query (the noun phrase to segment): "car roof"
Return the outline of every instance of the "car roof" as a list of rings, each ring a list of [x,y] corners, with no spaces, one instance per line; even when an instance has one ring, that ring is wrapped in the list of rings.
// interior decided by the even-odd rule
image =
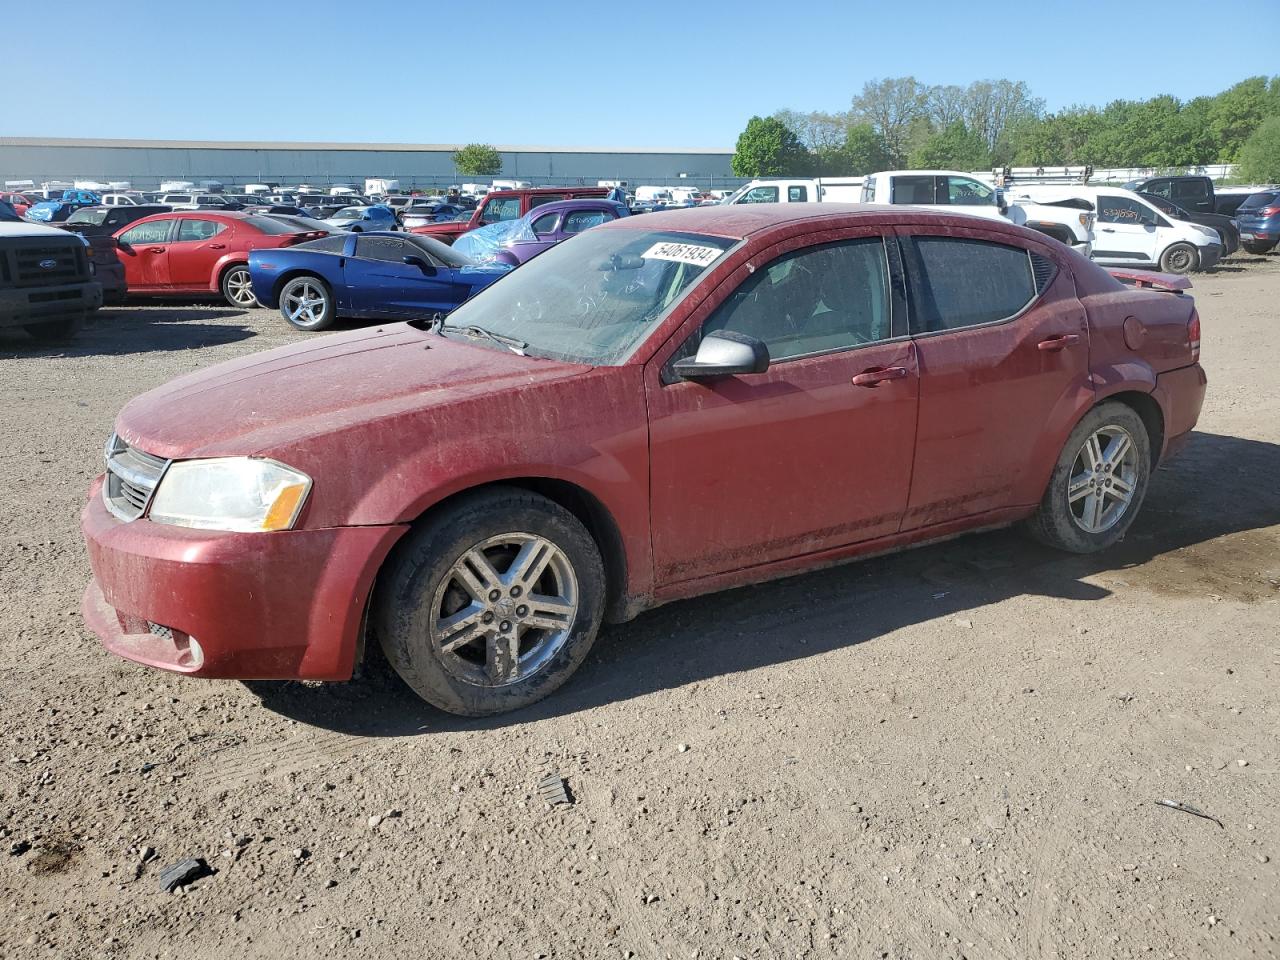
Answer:
[[[807,221],[819,224],[826,220],[865,219],[869,224],[901,224],[925,222],[938,225],[965,226],[1008,231],[1021,236],[1025,234],[1011,223],[959,214],[938,212],[937,208],[922,206],[823,202],[819,203],[779,203],[714,205],[658,211],[637,216],[623,217],[592,229],[658,230],[706,234],[734,240],[741,240],[776,227]]]
[[[549,212],[570,211],[581,209],[616,209],[626,205],[615,201],[611,201],[604,197],[582,198],[558,201],[554,201],[531,208],[530,215],[541,215]]]

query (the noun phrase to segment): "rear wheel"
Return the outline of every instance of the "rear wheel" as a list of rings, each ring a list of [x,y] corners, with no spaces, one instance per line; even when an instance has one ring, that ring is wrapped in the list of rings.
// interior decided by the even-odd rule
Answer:
[[[467,496],[412,532],[398,547],[380,581],[372,610],[374,627],[389,661],[408,685],[424,699],[447,712],[471,716],[495,714],[529,705],[551,693],[569,678],[590,651],[602,620],[605,597],[605,576],[599,550],[586,529],[572,514],[549,499],[514,488],[493,488]]]
[[[248,309],[258,306],[258,302],[252,288],[251,276],[247,265],[239,264],[231,267],[224,272],[221,282],[221,288],[224,298],[230,306]]]
[[[326,284],[316,276],[307,275],[292,279],[281,289],[280,310],[285,319],[296,328],[307,331],[319,331],[331,327],[336,319],[333,297]]]
[[[1121,539],[1135,518],[1146,492],[1151,469],[1150,441],[1144,422],[1130,406],[1112,401],[1090,411],[1074,429],[1060,455],[1039,508],[1027,524],[1031,533],[1044,543],[1074,553],[1090,553],[1105,549]]]
[[[1160,259],[1160,267],[1163,272],[1175,274],[1186,274],[1197,269],[1200,261],[1198,252],[1193,245],[1186,243],[1175,243],[1165,250]]]

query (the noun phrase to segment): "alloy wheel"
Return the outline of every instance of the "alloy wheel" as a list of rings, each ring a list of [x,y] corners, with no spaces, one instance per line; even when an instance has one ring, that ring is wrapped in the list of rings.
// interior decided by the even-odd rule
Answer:
[[[477,686],[500,687],[514,684],[535,674],[560,652],[572,632],[579,606],[578,582],[574,569],[564,551],[545,538],[525,532],[513,532],[489,538],[468,549],[455,562],[435,592],[431,609],[430,640],[440,661],[453,676]]]
[[[1073,463],[1067,490],[1068,509],[1075,523],[1087,533],[1096,534],[1104,532],[1114,526],[1127,511],[1135,496],[1137,488],[1137,452],[1130,433],[1119,425],[1109,424],[1098,429],[1085,440]]]
[[[327,299],[323,291],[314,284],[308,281],[291,288],[285,298],[285,311],[290,321],[300,326],[312,326],[322,322],[326,317],[328,306]]]
[[[257,305],[257,300],[252,288],[251,276],[248,270],[243,268],[236,268],[227,276],[227,291],[231,299],[236,305],[244,307],[252,307]]]

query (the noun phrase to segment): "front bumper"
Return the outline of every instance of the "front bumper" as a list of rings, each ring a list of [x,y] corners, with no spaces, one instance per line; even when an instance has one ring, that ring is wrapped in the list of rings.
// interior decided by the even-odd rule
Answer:
[[[1164,419],[1164,441],[1159,460],[1163,462],[1177,454],[1186,444],[1197,422],[1204,400],[1207,384],[1207,376],[1198,362],[1189,366],[1158,374],[1153,394],[1160,406]]]
[[[103,286],[95,281],[42,287],[0,288],[0,327],[18,326],[65,316],[86,315],[102,306],[103,298]]]
[[[1199,269],[1203,270],[1208,269],[1214,266],[1222,259],[1223,253],[1223,247],[1219,244],[1214,243],[1199,247]]]
[[[100,477],[92,486],[80,519],[93,573],[81,606],[86,624],[113,654],[161,669],[208,678],[345,680],[352,676],[366,603],[377,571],[393,544],[407,528],[403,526],[348,527],[255,534],[219,532],[156,524],[144,519],[124,523],[110,514],[102,502]]]

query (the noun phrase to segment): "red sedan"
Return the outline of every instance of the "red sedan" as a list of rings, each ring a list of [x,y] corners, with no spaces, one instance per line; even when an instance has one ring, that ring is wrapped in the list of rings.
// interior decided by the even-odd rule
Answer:
[[[81,519],[94,574],[83,601],[85,619],[115,654],[156,667],[204,677],[349,679],[370,629],[402,677],[428,702],[475,716],[531,704],[566,680],[586,656],[603,621],[621,621],[659,603],[1020,520],[1042,541],[1081,554],[1112,546],[1135,521],[1154,467],[1183,446],[1198,417],[1207,381],[1198,361],[1200,321],[1190,296],[1129,286],[1057,242],[1015,225],[899,207],[788,204],[698,208],[621,219],[571,238],[496,282],[440,322],[381,326],[239,359],[180,379],[137,398],[123,409]],[[1176,288],[1187,281],[1146,274],[1151,284]]]
[[[136,221],[116,234],[117,255],[124,268],[129,295],[221,294],[231,306],[250,307],[256,305],[248,269],[248,253],[253,249],[285,247],[327,235],[323,231],[307,232],[270,217],[236,212],[180,211],[157,214]]]
[[[16,193],[0,192],[0,201],[4,201],[8,202],[19,216],[24,216],[32,204],[31,200],[23,194]]]

